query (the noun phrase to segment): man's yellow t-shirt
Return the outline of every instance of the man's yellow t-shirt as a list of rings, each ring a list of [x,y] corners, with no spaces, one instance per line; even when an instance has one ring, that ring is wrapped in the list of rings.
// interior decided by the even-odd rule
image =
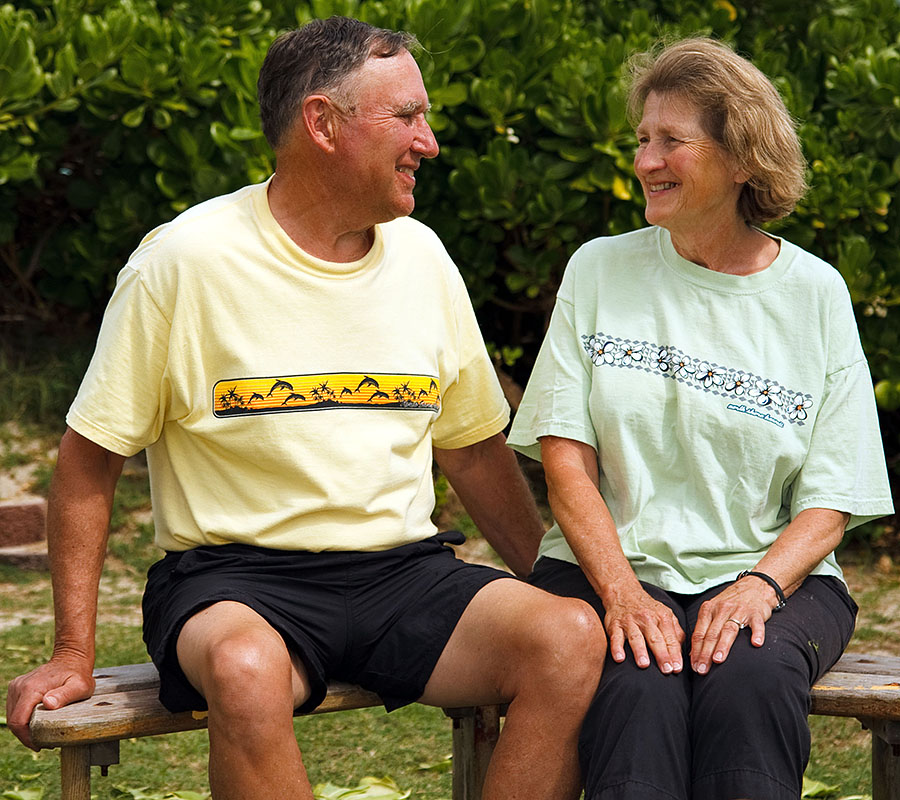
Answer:
[[[103,447],[127,457],[147,447],[157,543],[166,550],[184,550],[198,545],[243,542],[271,548],[306,550],[381,550],[433,535],[432,445],[455,449],[479,442],[505,428],[509,411],[483,343],[462,278],[433,231],[407,217],[376,227],[374,245],[363,259],[350,263],[327,263],[303,252],[270,215],[266,182],[200,204],[147,235],[120,274],[104,319],[94,357],[67,417],[68,426]]]

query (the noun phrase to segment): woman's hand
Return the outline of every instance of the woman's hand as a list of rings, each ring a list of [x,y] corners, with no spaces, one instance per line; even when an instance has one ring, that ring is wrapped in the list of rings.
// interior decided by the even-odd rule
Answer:
[[[760,648],[765,640],[765,623],[771,616],[778,600],[774,590],[763,580],[750,576],[732,584],[714,597],[702,604],[692,636],[690,657],[692,669],[701,675],[707,673],[712,663],[721,663],[725,661],[736,638],[745,627],[750,626],[751,644]]]
[[[651,665],[647,646],[664,674],[677,673],[682,669],[682,645],[685,635],[674,614],[667,606],[655,600],[640,587],[629,593],[617,596],[615,600],[604,602],[605,613],[604,624],[608,636],[611,656],[615,662],[620,663],[626,659],[625,640],[630,645],[636,664],[643,669]]]

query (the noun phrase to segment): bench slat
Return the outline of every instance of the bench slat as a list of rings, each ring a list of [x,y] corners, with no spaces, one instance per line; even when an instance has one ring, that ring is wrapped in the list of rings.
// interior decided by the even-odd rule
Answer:
[[[96,684],[94,695],[105,694],[122,691],[142,689],[151,689],[158,686],[159,678],[157,670],[154,664],[148,663],[135,664],[98,668],[93,671]]]
[[[157,680],[150,681],[149,688],[115,690],[116,681],[122,681],[122,685],[147,684],[149,670],[143,669],[124,676],[120,675],[104,679],[103,690],[87,700],[71,704],[61,709],[50,710],[38,705],[29,724],[33,741],[41,747],[56,747],[92,742],[108,741],[206,728],[207,724],[205,715],[195,715],[191,712],[170,713],[159,703]],[[349,684],[333,682],[323,702],[311,713],[315,714],[383,705],[381,699],[375,694]],[[97,674],[107,674],[111,670],[97,670]]]
[[[859,653],[844,653],[832,669],[837,672],[852,673],[881,673],[895,676],[900,679],[900,657],[894,656],[863,654]]]
[[[811,692],[812,704],[811,713],[821,715],[860,717],[870,717],[892,720],[900,720],[900,677],[896,674],[877,674],[853,672],[841,672],[833,670],[822,678],[813,688]]]
[[[157,701],[158,674],[152,663],[100,668],[94,671],[97,687],[93,698],[53,711],[38,707],[30,724],[34,742],[44,747],[55,747],[80,743],[106,741],[204,728],[207,724],[205,718],[197,718],[189,712],[171,714]],[[811,691],[811,714],[900,720],[900,657],[847,653]],[[381,706],[378,696],[352,685],[334,682],[330,684],[327,696],[315,713]]]

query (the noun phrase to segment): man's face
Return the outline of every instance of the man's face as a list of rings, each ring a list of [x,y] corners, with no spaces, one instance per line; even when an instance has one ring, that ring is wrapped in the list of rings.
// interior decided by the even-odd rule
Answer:
[[[347,186],[346,201],[348,209],[353,208],[365,227],[410,214],[414,207],[415,172],[423,158],[433,158],[440,152],[434,135],[425,119],[428,99],[419,69],[410,53],[405,51],[392,58],[369,58],[360,69],[347,78],[346,89],[356,111],[341,119],[337,128],[336,147],[338,179]]]

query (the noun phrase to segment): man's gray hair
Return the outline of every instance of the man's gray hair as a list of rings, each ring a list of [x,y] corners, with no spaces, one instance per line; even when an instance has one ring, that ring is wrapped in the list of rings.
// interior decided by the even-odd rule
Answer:
[[[311,94],[320,93],[341,96],[344,81],[370,58],[391,58],[404,50],[411,51],[417,44],[415,37],[408,33],[378,28],[355,19],[335,16],[322,20],[314,20],[298,29],[284,33],[275,39],[269,49],[260,71],[257,87],[263,133],[272,148],[277,149],[294,122],[304,100]]]

